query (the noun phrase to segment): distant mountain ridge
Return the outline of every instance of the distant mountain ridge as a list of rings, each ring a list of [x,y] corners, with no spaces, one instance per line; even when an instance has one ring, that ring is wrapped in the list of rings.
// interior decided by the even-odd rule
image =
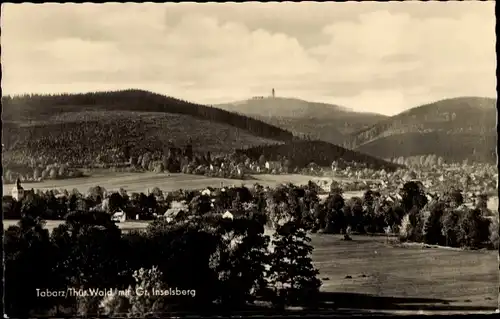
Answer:
[[[391,117],[385,119],[374,125],[353,134],[343,145],[371,155],[383,158],[435,154],[442,157],[448,161],[461,161],[465,159],[471,159],[484,162],[491,162],[496,160],[496,122],[497,116],[496,99],[479,97],[457,97],[438,101],[413,108]]]
[[[270,97],[263,97],[229,103],[219,104],[214,106],[221,109],[253,117],[292,132],[296,135],[306,135],[312,138],[321,140],[336,144],[342,144],[345,140],[346,135],[368,127],[387,117],[384,115],[373,113],[364,113],[356,112],[345,107],[326,103],[310,102],[303,100],[294,98]]]

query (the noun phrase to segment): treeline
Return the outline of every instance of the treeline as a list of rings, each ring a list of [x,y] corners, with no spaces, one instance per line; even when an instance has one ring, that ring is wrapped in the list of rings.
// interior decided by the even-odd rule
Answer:
[[[108,193],[101,187],[92,187],[85,196],[77,191],[70,192],[66,191],[57,194],[53,191],[28,194],[20,203],[9,197],[3,197],[3,211],[5,219],[17,219],[25,217],[49,219],[63,219],[73,211],[86,211],[97,210],[112,214],[121,209],[129,219],[149,220],[168,217],[183,221],[191,212],[201,210],[205,212],[218,213],[228,212],[238,215],[244,207],[252,207],[269,218],[270,226],[278,227],[291,219],[298,220],[304,228],[313,232],[334,233],[385,233],[398,234],[401,240],[458,247],[478,248],[492,246],[498,247],[498,212],[492,212],[487,207],[488,196],[484,194],[478,197],[475,207],[464,206],[464,195],[460,189],[450,188],[438,196],[427,197],[419,183],[412,181],[404,184],[398,198],[381,194],[375,191],[367,190],[362,197],[344,198],[342,189],[333,183],[328,196],[323,202],[319,198],[320,187],[310,181],[307,186],[283,185],[273,189],[265,188],[257,184],[252,188],[236,187],[198,191],[189,191],[163,192],[157,188],[153,189],[149,195],[135,193],[129,194],[125,191]],[[185,212],[168,210],[174,206]],[[187,203],[178,206],[173,203]]]
[[[443,157],[432,154],[427,155],[423,155],[406,157],[406,158],[401,156],[388,159],[390,162],[409,167],[420,167],[431,168],[436,166],[440,167],[445,164],[447,164]]]
[[[4,183],[15,183],[19,177],[20,182],[37,182],[47,180],[63,179],[84,177],[85,175],[82,171],[69,167],[65,164],[51,164],[46,166],[38,165],[34,165],[34,167],[30,167],[17,165],[18,166],[5,165],[3,173]]]
[[[72,211],[65,216],[65,222],[49,233],[40,220],[32,215],[43,215],[43,206],[36,202],[24,203],[26,213],[17,226],[11,226],[5,232],[5,313],[12,317],[69,316],[126,316],[136,318],[181,311],[195,313],[226,310],[235,311],[248,309],[258,301],[282,310],[286,306],[316,306],[321,282],[317,277],[318,271],[312,266],[310,240],[299,220],[291,220],[278,227],[272,239],[263,232],[268,219],[247,197],[239,197],[237,206],[222,193],[214,207],[210,206],[210,196],[197,194],[191,198],[188,211],[172,221],[160,219],[151,223],[145,232],[124,234],[112,221],[109,214],[101,211]],[[111,289],[131,292],[120,295],[115,292],[93,296],[90,291]],[[152,295],[152,289],[173,291],[168,295]],[[65,293],[49,297],[38,294],[57,291]],[[86,291],[87,295],[69,294],[74,291]],[[150,295],[138,295],[141,289]],[[231,208],[232,214],[222,213]]]
[[[293,141],[281,145],[267,146],[259,146],[251,148],[238,150],[238,153],[244,154],[254,160],[258,160],[262,154],[269,160],[274,160],[285,157],[292,161],[297,167],[304,167],[311,163],[324,167],[330,167],[333,160],[341,159],[345,162],[364,163],[370,168],[377,169],[394,170],[401,166],[400,165],[384,161],[384,160],[354,151],[345,149],[345,148],[322,141]]]
[[[262,137],[285,141],[293,139],[293,134],[284,130],[255,119],[223,110],[149,92],[140,90],[125,90],[113,92],[97,92],[78,94],[39,95],[7,96],[2,98],[3,115],[5,120],[17,121],[27,119],[53,115],[62,112],[79,111],[84,107],[97,107],[101,110],[123,111],[162,112],[187,115],[206,120],[227,124],[245,130]]]

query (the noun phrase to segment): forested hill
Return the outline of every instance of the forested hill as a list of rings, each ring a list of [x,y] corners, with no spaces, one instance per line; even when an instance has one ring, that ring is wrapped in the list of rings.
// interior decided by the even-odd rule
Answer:
[[[252,118],[220,109],[194,103],[142,90],[125,90],[110,92],[97,92],[78,94],[38,95],[28,95],[12,97],[8,96],[2,98],[2,120],[15,122],[38,121],[47,119],[54,115],[67,112],[98,111],[125,111],[148,112],[159,112],[191,116],[200,119],[228,125],[244,130],[259,137],[281,141],[292,140],[293,134],[285,130]]]
[[[496,137],[496,99],[476,97],[462,97],[443,100],[417,107],[386,119],[371,127],[356,133],[343,145],[374,156],[385,158],[434,154],[442,157],[446,160],[454,162],[468,159],[485,162],[495,161]]]
[[[322,103],[312,102],[294,98],[274,97],[262,97],[247,100],[216,105],[216,107],[229,111],[254,117],[273,125],[292,132],[297,135],[306,135],[312,139],[316,139],[325,141],[336,144],[342,144],[347,136],[352,133],[371,126],[386,118],[384,115],[372,113],[360,113],[338,105]]]

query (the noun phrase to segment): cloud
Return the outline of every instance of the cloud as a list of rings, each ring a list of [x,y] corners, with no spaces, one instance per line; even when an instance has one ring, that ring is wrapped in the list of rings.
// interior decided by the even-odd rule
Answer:
[[[494,4],[484,3],[401,3],[397,4],[375,3],[334,3],[328,4],[310,3],[180,4],[50,4],[36,5],[26,4],[2,6],[2,55],[3,73],[2,86],[5,93],[105,90],[127,88],[141,88],[203,103],[217,103],[247,98],[252,95],[266,95],[274,86],[278,94],[344,105],[356,109],[392,114],[416,105],[449,96],[473,95],[494,96],[496,83],[495,27]]]

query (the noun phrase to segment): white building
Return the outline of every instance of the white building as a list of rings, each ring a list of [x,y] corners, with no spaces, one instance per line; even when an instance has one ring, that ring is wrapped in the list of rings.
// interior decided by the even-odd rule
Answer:
[[[126,213],[121,210],[120,210],[113,214],[112,219],[113,221],[118,222],[125,222],[126,220]]]

